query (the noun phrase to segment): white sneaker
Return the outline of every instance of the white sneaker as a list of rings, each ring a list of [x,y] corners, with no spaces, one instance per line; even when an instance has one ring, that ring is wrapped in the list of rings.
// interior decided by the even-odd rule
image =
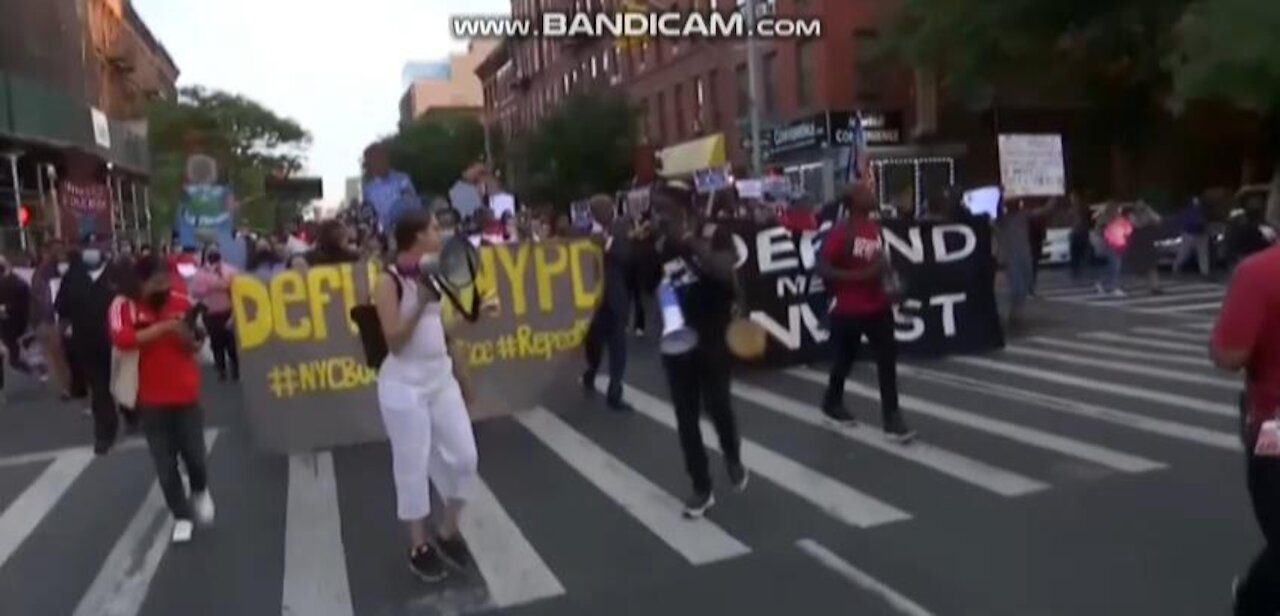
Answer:
[[[1111,296],[1116,297],[1127,297],[1127,292],[1120,288],[1117,288],[1111,291]]]
[[[191,497],[191,505],[196,521],[202,526],[210,526],[214,523],[215,515],[215,508],[214,503],[208,491],[193,493]]]
[[[1095,290],[1097,295],[1106,295],[1107,293],[1105,287],[1100,283],[1095,283]]]
[[[171,537],[172,542],[176,544],[181,544],[189,542],[192,538],[194,526],[191,520],[175,520]]]

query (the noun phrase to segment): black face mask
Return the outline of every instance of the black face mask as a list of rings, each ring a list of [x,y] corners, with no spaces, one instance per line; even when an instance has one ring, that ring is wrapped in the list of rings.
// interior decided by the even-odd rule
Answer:
[[[146,294],[143,301],[152,309],[157,311],[164,307],[169,295],[169,291],[157,291]]]
[[[220,263],[222,259],[221,255],[218,253],[209,253],[206,257],[206,262],[212,265],[216,265]]]

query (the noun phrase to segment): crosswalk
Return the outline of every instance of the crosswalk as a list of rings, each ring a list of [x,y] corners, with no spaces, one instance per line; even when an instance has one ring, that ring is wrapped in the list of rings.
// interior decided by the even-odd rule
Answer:
[[[849,428],[826,422],[816,408],[828,375],[808,367],[736,376],[731,389],[742,426],[742,459],[755,478],[744,496],[725,496],[705,520],[687,521],[678,512],[687,490],[670,406],[661,377],[641,371],[626,386],[635,414],[619,416],[562,396],[542,407],[478,425],[482,476],[460,526],[473,554],[474,572],[437,593],[410,580],[403,567],[399,531],[370,529],[396,526],[385,445],[297,455],[285,460],[257,460],[228,433],[208,432],[220,516],[239,514],[245,526],[213,530],[222,541],[235,542],[241,529],[261,525],[274,545],[188,546],[168,545],[168,517],[139,445],[126,446],[104,459],[76,447],[0,460],[0,613],[134,616],[173,613],[172,570],[240,570],[271,593],[211,589],[203,600],[243,607],[242,613],[333,616],[373,613],[462,613],[565,600],[667,567],[697,572],[780,549],[795,550],[903,613],[929,613],[908,583],[881,584],[859,555],[831,550],[812,538],[945,522],[953,506],[1011,503],[1059,490],[1080,490],[1115,477],[1150,477],[1213,455],[1236,456],[1234,377],[1213,371],[1204,359],[1205,321],[1165,326],[1038,336],[1017,341],[1002,353],[900,365],[901,407],[922,435],[911,447],[888,442],[873,424],[878,396],[874,372],[860,367],[846,384],[847,399],[865,422]],[[9,594],[47,551],[65,550],[86,563],[82,586],[56,598],[28,590]],[[141,495],[116,522],[70,524],[74,509],[60,504],[108,480],[141,487],[120,490]],[[235,500],[232,479],[217,474],[219,461],[277,486],[279,497]],[[53,539],[62,533],[104,533],[110,540],[91,542],[78,535]],[[133,470],[126,480],[106,473],[111,464]],[[707,448],[720,451],[709,423],[703,428]],[[242,558],[247,553],[276,554],[272,557]],[[384,579],[399,574],[404,584]]]
[[[1149,280],[1133,278],[1127,279],[1122,283],[1128,294],[1121,296],[1099,293],[1091,280],[1073,280],[1059,273],[1045,273],[1042,280],[1037,286],[1037,297],[1045,301],[1119,310],[1136,314],[1181,317],[1207,317],[1216,314],[1220,307],[1225,291],[1225,285],[1209,282],[1195,282],[1186,279],[1176,278],[1163,280],[1158,293],[1151,293]]]

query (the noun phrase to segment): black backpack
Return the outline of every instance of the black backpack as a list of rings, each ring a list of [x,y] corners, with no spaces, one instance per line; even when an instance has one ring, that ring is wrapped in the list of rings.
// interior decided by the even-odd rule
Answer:
[[[350,311],[350,317],[357,327],[361,343],[365,354],[366,363],[370,368],[378,369],[388,355],[389,351],[377,312],[371,297],[369,302],[355,306]],[[398,301],[402,297],[403,289],[399,275],[394,272],[390,265],[383,270],[390,275],[396,287],[396,296]]]

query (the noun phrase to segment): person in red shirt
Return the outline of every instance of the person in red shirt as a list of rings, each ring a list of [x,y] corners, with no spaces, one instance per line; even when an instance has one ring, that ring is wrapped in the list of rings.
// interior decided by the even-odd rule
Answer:
[[[1246,376],[1245,394],[1241,397],[1243,434],[1247,457],[1246,483],[1256,518],[1267,542],[1236,590],[1234,613],[1239,616],[1280,613],[1280,424],[1274,423],[1280,420],[1280,247],[1273,247],[1242,262],[1235,272],[1213,331],[1210,343],[1210,357],[1219,368],[1232,371],[1244,371]]]
[[[850,218],[831,229],[822,244],[817,270],[826,282],[834,299],[830,317],[831,348],[834,355],[828,386],[822,405],[824,416],[838,423],[852,425],[857,421],[844,405],[844,388],[863,336],[867,336],[876,358],[884,431],[891,440],[908,443],[916,434],[906,426],[899,407],[896,374],[896,345],[892,304],[885,290],[884,279],[889,267],[880,238],[880,227],[869,217],[876,208],[875,193],[863,183],[851,187],[848,197]]]
[[[186,295],[175,290],[175,275],[161,258],[140,259],[133,271],[133,278],[122,283],[122,297],[113,302],[108,316],[112,345],[122,351],[138,352],[137,405],[142,427],[166,502],[175,520],[172,537],[175,543],[189,542],[193,531],[193,520],[205,525],[212,524],[215,508],[207,487],[206,453],[202,412],[198,404],[200,385],[199,369],[194,356],[202,341],[202,334],[192,329],[187,316],[192,306]],[[189,499],[178,470],[179,457],[187,471],[192,492]]]

